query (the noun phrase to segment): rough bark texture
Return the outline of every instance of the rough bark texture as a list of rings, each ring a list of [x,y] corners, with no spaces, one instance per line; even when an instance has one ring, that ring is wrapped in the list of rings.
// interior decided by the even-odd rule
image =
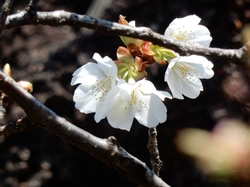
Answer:
[[[222,60],[233,62],[239,64],[250,63],[245,61],[247,59],[246,55],[248,51],[248,46],[247,44],[241,48],[237,49],[227,49],[213,48],[199,47],[173,41],[166,38],[162,35],[154,32],[149,28],[143,27],[134,27],[123,25],[105,20],[95,18],[85,15],[81,15],[74,13],[62,11],[44,12],[37,12],[36,16],[31,17],[27,16],[27,12],[25,11],[8,17],[6,25],[6,29],[20,26],[29,25],[39,25],[60,26],[67,25],[71,26],[75,28],[81,27],[85,27],[91,29],[96,30],[108,35],[117,35],[128,36],[145,40],[164,47],[169,48],[183,55],[194,54],[221,59]]]
[[[153,186],[158,187],[170,187],[158,177],[145,164],[138,159],[126,152],[119,144],[115,137],[110,137],[106,139],[102,139],[95,136],[87,132],[72,124],[63,118],[58,116],[52,111],[37,100],[25,90],[18,85],[15,81],[2,72],[0,72],[0,89],[5,93],[23,109],[26,113],[28,117],[25,122],[27,127],[32,125],[36,126],[40,126],[51,132],[56,135],[68,142],[81,149],[87,152],[96,158],[104,162],[114,168],[124,177],[138,186],[149,187]],[[7,128],[6,134],[10,132]]]
[[[0,15],[0,34],[1,34],[5,26],[5,24],[7,17],[9,14],[13,1],[14,0],[6,0],[4,4],[3,3]]]

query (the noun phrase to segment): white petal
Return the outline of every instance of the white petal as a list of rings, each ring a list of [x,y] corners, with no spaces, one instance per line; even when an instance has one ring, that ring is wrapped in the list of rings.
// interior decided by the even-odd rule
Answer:
[[[107,116],[107,111],[108,113],[107,108],[103,107],[102,108],[98,107],[97,108],[96,112],[94,116],[94,121],[95,119],[96,123],[98,123]]]
[[[98,67],[106,76],[117,77],[117,67],[112,59],[108,57],[107,56],[103,58],[97,53],[96,52],[93,56],[93,60],[94,59],[97,61],[98,65]]]
[[[194,87],[190,86],[186,84],[183,84],[183,89],[182,91],[183,95],[184,95],[189,98],[193,99],[198,97],[200,93],[200,90]]]
[[[150,112],[152,112],[160,124],[161,123],[162,123],[166,121],[167,117],[167,109],[163,102],[161,101],[157,95],[153,94],[152,93],[150,104]]]
[[[178,75],[173,71],[172,72],[170,68],[169,70],[169,66],[168,68],[165,74],[165,81],[167,82],[172,94],[174,98],[183,99],[185,98],[182,96],[182,92],[181,92],[183,85],[182,87],[182,82]],[[169,65],[172,63],[170,61],[170,64]]]
[[[147,127],[155,127],[158,123],[154,115],[150,116],[150,110],[149,112],[150,106],[150,101],[151,95],[144,95],[137,90],[136,93],[137,102],[135,108],[135,117],[139,123]],[[142,103],[144,104],[141,104]]]
[[[206,27],[202,25],[196,25],[195,28],[192,29],[192,27],[190,27],[191,31],[190,33],[195,36],[207,36],[205,35],[210,36],[210,32],[207,27]]]
[[[209,47],[212,40],[212,37],[210,35],[210,31],[207,29],[208,28],[202,25],[198,25],[196,26],[194,27],[196,28],[190,28],[190,32],[191,31],[189,35],[193,37],[190,37],[188,42],[193,44],[197,44],[207,47]]]
[[[191,44],[196,45],[201,45],[206,47],[210,47],[209,46],[212,40],[212,38],[209,31],[206,27],[202,25],[198,25],[201,19],[197,16],[195,15],[191,15],[183,18],[177,18],[173,20],[165,31],[164,34],[167,38],[172,38],[172,39]]]
[[[197,89],[202,91],[203,89],[202,83],[200,79],[197,77],[191,77],[189,78],[187,77],[183,80],[182,78],[183,82],[187,82],[185,84],[188,86],[193,87]],[[189,80],[188,81],[188,82],[185,81]]]
[[[163,102],[165,98],[172,99],[172,98],[171,94],[165,91],[161,91],[157,90],[154,94],[156,94]]]
[[[102,58],[99,54],[95,53],[93,57],[97,62],[97,64],[90,62],[80,68],[74,72],[71,82],[72,86],[76,84],[81,83],[76,89],[74,94],[73,99],[75,103],[75,107],[82,112],[87,114],[89,113],[96,112],[95,117],[96,122],[98,122],[102,119],[106,117],[107,111],[111,102],[113,98],[114,89],[116,85],[117,73],[117,68],[113,61],[108,57]],[[113,75],[115,76],[110,76]]]
[[[94,97],[92,94],[92,90],[90,90],[86,93],[85,93],[81,90],[81,86],[78,86],[74,94],[73,99],[75,103],[75,107],[81,112],[86,113],[86,114],[91,113],[96,111],[96,107],[98,102]]]
[[[200,66],[197,64],[193,64],[191,65],[197,69],[198,77],[204,79],[208,79],[213,77],[214,73],[214,72],[210,67],[206,66]]]
[[[113,85],[111,89],[107,94],[104,101],[97,103],[96,109],[96,113],[94,117],[96,122],[98,123],[107,116],[107,113],[109,109],[111,103],[112,103],[114,95],[115,87],[115,85]]]
[[[132,125],[134,116],[133,108],[131,107],[129,108],[128,104],[121,99],[119,92],[118,92],[113,101],[107,114],[107,119],[109,123],[112,127],[121,129],[129,131]]]
[[[171,60],[165,74],[165,80],[168,84],[173,96],[174,97],[180,99],[184,99],[183,98],[182,94],[190,98],[196,98],[200,93],[203,89],[202,83],[199,78],[210,78],[212,77],[214,73],[212,69],[213,65],[213,64],[204,57],[196,55],[192,55],[190,56],[182,56],[175,58]]]
[[[139,88],[144,95],[154,93],[152,92],[156,92],[156,89],[152,82],[151,82],[147,80],[144,79],[139,81],[138,80],[137,84]]]
[[[202,36],[200,37],[198,36],[189,40],[188,41],[187,43],[195,45],[201,45],[199,46],[209,47],[212,40],[213,39],[209,36]]]
[[[156,119],[154,115],[150,114],[148,109],[143,109],[139,112],[136,112],[135,115],[135,117],[140,124],[145,126],[149,128],[151,128],[157,126],[159,123],[157,119]]]
[[[103,72],[99,70],[98,65],[95,63],[90,62],[85,65],[84,65],[76,70],[73,74],[73,77],[71,81],[71,85],[74,85],[80,83],[92,84],[98,79],[104,76]]]
[[[156,89],[153,83],[150,81],[144,79],[137,82],[138,83],[139,83],[138,87],[141,92],[145,95],[151,95],[153,93],[157,95],[163,102],[165,98],[173,99],[172,98],[172,97],[168,92],[164,91],[160,91],[156,90]]]
[[[134,89],[136,85],[135,84],[131,85],[127,83],[127,82],[122,79],[121,81],[120,79],[117,85],[119,87],[120,97],[123,101],[124,102],[129,102],[127,101],[131,100],[131,93]]]
[[[129,25],[135,27],[136,23],[134,20],[132,21],[131,22],[130,20]]]
[[[157,126],[158,124],[163,122],[166,121],[166,113],[167,111],[165,106],[162,102],[160,98],[156,95],[155,94],[147,95],[146,96],[141,94],[141,96],[139,96],[139,100],[143,102],[145,106],[141,107],[140,108],[140,109],[135,111],[135,117],[139,123],[149,128],[151,128]]]
[[[201,18],[197,17],[199,16],[194,15],[190,15],[182,18],[177,18],[172,21],[169,26],[176,25],[198,25],[200,22]]]
[[[162,102],[161,98],[156,95],[157,92],[152,82],[145,80],[140,80],[142,81],[137,81],[139,82],[138,86],[134,91],[136,100],[136,104],[134,105],[135,109],[135,117],[138,121],[140,123],[145,126],[150,128],[155,126],[159,124],[159,122],[162,122],[166,120],[166,113],[167,111],[165,106]],[[165,96],[166,92],[158,92],[161,93]]]
[[[149,128],[154,127],[160,123],[164,122],[166,119],[166,114],[167,110],[160,98],[171,97],[169,93],[161,91],[157,91],[154,86],[151,82],[143,79],[133,84],[129,84],[123,81],[119,81],[115,91],[115,96],[111,103],[107,113],[107,117],[108,121],[112,127],[127,130],[129,131],[131,127],[133,122],[133,118],[136,118],[139,123]]]
[[[199,78],[205,78],[207,79],[213,77],[214,73],[212,69],[213,67],[213,66],[212,62],[207,60],[205,57],[196,55],[190,55],[192,56],[181,57],[180,56],[179,61],[185,62],[189,64],[196,69]]]

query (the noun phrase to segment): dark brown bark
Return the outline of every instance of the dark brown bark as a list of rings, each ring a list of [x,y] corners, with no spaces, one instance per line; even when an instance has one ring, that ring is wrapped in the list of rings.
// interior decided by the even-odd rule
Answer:
[[[1,9],[0,16],[0,36],[2,32],[4,30],[6,19],[9,14],[10,9],[14,0],[6,0]]]
[[[246,66],[248,67],[249,60],[247,55],[249,44],[248,43],[239,49],[230,49],[210,48],[190,45],[179,42],[174,41],[166,38],[162,35],[154,32],[150,29],[145,27],[135,27],[123,25],[105,20],[95,18],[88,16],[64,11],[42,12],[37,12],[36,16],[32,17],[26,16],[26,12],[25,11],[9,16],[8,17],[5,28],[8,29],[15,27],[27,25],[39,25],[37,24],[55,26],[69,25],[73,27],[84,27],[102,32],[109,35],[119,35],[142,39],[146,41],[150,41],[155,44],[159,45],[163,47],[169,48],[183,55],[188,55],[193,54],[216,58],[227,61]]]
[[[145,164],[135,157],[131,155],[122,148],[115,137],[110,137],[106,139],[102,139],[95,136],[81,129],[55,114],[55,113],[38,101],[30,94],[22,88],[11,78],[4,73],[0,71],[0,89],[21,107],[23,108],[27,115],[25,123],[25,128],[28,126],[39,126],[47,130],[60,137],[66,141],[87,152],[96,158],[104,162],[115,169],[124,177],[138,186],[149,187],[155,186],[160,187],[167,187],[169,186],[153,173]],[[9,133],[8,128],[2,128],[1,130],[6,132],[7,135]],[[2,134],[6,134],[3,131]]]

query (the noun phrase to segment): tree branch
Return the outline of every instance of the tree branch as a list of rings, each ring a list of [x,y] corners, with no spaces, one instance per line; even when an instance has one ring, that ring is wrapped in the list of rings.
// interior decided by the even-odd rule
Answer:
[[[162,165],[163,164],[161,160],[160,159],[158,147],[157,138],[157,131],[155,126],[154,128],[150,128],[148,131],[149,138],[147,147],[149,151],[150,155],[152,169],[154,173],[158,176],[159,176]]]
[[[43,12],[37,12],[36,16],[32,17],[25,16],[25,11],[12,15],[8,16],[6,24],[5,29],[8,29],[20,26],[29,25],[37,25],[39,24],[44,25],[57,26],[68,25],[74,27],[84,27],[102,32],[109,35],[119,35],[132,37],[141,39],[146,41],[150,41],[155,44],[174,50],[182,55],[186,55],[193,54],[200,55],[208,57],[212,57],[228,61],[245,66],[249,66],[250,61],[247,55],[248,50],[250,43],[248,43],[239,49],[230,49],[210,48],[190,45],[179,42],[174,41],[170,39],[165,38],[164,36],[154,32],[150,29],[145,27],[135,27],[123,25],[105,20],[99,19],[84,15],[80,15],[75,13],[68,12],[61,10],[63,11]]]
[[[2,32],[4,30],[6,19],[9,14],[10,9],[14,0],[6,0],[1,9],[0,16],[0,36]]]
[[[27,117],[26,117],[22,119],[18,119],[18,120],[14,122],[10,122],[4,125],[1,125],[0,128],[0,136],[6,136],[10,134],[20,132],[26,130],[26,129],[31,127],[33,126]]]
[[[68,142],[83,150],[87,152],[96,158],[104,162],[110,166],[114,168],[124,177],[138,186],[149,187],[155,186],[156,187],[170,187],[153,173],[145,164],[135,157],[131,155],[122,148],[119,144],[115,137],[110,137],[106,139],[102,139],[95,136],[81,129],[62,118],[56,115],[55,113],[38,101],[30,94],[22,88],[11,78],[4,73],[0,71],[0,89],[21,107],[23,108],[27,115],[26,120],[29,120],[29,125],[38,125],[57,135]]]
[[[37,4],[39,0],[30,0],[28,7],[25,8],[25,9],[30,16],[32,17],[36,15],[37,9]]]

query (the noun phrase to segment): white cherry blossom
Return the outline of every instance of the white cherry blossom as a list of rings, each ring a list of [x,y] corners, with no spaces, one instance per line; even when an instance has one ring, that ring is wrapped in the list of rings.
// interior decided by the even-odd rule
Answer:
[[[139,123],[149,128],[155,127],[160,123],[166,122],[167,116],[167,111],[166,107],[162,101],[166,98],[172,98],[168,92],[161,91],[157,91],[153,84],[149,81],[143,79],[132,84],[130,84],[122,80],[119,81],[115,91],[115,95],[110,107],[108,114],[107,112],[107,117],[108,121],[112,127],[121,129],[129,131],[132,125],[134,117]]]
[[[202,56],[193,55],[189,56],[180,56],[175,58],[170,61],[167,70],[165,74],[165,80],[168,84],[172,94],[174,98],[183,99],[184,99],[183,95],[190,98],[197,98],[200,93],[200,91],[203,91],[203,87],[201,82],[200,79],[208,79],[212,77],[213,77],[214,73],[212,69],[213,68],[213,64],[204,57]]]
[[[198,16],[194,15],[190,15],[183,18],[177,18],[173,20],[165,31],[164,35],[168,38],[182,42],[189,43],[187,44],[199,45],[207,47],[209,47],[212,40],[212,38],[208,29],[204,26],[199,24],[201,20]]]
[[[110,104],[112,101],[115,88],[116,84],[118,80],[117,75],[117,67],[113,61],[113,60],[108,57],[107,56],[103,58],[97,53],[92,56],[98,63],[89,62],[78,69],[73,73],[73,77],[71,81],[71,85],[81,84],[76,88],[74,94],[73,99],[75,103],[75,107],[83,113],[87,114],[95,112],[95,120],[97,123],[102,119],[106,117],[106,114]]]

